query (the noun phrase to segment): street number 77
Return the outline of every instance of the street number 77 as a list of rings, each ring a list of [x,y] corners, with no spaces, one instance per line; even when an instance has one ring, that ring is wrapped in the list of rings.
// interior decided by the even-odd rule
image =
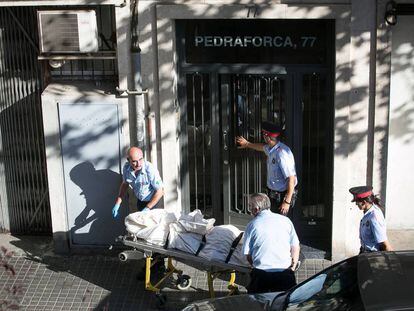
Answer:
[[[316,37],[310,36],[303,36],[301,37],[302,43],[302,47],[306,48],[307,47],[311,47],[311,48],[313,47],[316,40]]]

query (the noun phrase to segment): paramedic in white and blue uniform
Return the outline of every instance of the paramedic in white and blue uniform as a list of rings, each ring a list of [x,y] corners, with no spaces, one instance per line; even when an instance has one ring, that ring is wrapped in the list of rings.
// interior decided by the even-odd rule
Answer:
[[[241,136],[236,137],[236,141],[241,149],[248,148],[266,153],[267,159],[267,183],[268,191],[272,206],[273,211],[286,215],[293,207],[295,203],[297,192],[295,188],[298,182],[296,173],[294,157],[292,152],[288,146],[283,143],[278,139],[282,131],[282,129],[276,124],[269,122],[262,122],[262,133],[265,143],[252,143]]]
[[[246,255],[248,261],[253,267],[250,277],[250,282],[247,288],[249,293],[262,293],[276,291],[285,291],[297,284],[294,272],[298,263],[300,249],[299,242],[294,226],[289,218],[269,211],[270,201],[267,195],[262,193],[257,193],[249,196],[249,201],[248,206],[250,211],[255,218],[248,223],[244,234],[243,249],[243,254]]]
[[[120,186],[119,193],[112,211],[114,219],[118,216],[121,203],[128,187],[132,188],[137,199],[137,207],[138,211],[147,211],[156,208],[161,208],[160,200],[164,194],[162,181],[157,168],[143,158],[143,153],[141,149],[137,147],[132,147],[128,150],[127,157],[127,161],[123,167],[123,181]]]
[[[359,186],[348,189],[353,196],[353,201],[364,214],[362,219],[361,219],[359,232],[361,245],[360,252],[391,251],[392,247],[388,241],[386,231],[386,225],[383,213],[380,208],[381,207],[379,199],[373,194],[371,186]]]
[[[137,147],[131,147],[127,153],[127,161],[123,167],[123,180],[119,189],[119,193],[112,211],[113,217],[118,218],[120,206],[128,187],[132,188],[134,193],[137,198],[137,207],[138,211],[145,212],[157,208],[162,208],[160,200],[164,194],[162,181],[158,169],[156,168],[149,162],[144,159],[142,150]],[[156,273],[163,274],[166,270],[164,260],[163,258],[158,259],[160,254],[153,254],[154,263],[151,267],[151,273]],[[145,279],[145,265],[137,277],[140,281]]]

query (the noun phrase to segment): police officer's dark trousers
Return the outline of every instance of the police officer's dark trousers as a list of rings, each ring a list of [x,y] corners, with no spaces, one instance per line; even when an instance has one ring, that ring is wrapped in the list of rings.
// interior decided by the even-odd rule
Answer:
[[[271,210],[272,212],[280,214],[281,213],[279,209],[280,206],[284,200],[286,195],[287,191],[280,192],[268,189],[268,194],[271,204]],[[297,194],[297,190],[295,189],[290,203],[289,211],[287,215],[290,219],[291,218],[293,209],[296,201]]]

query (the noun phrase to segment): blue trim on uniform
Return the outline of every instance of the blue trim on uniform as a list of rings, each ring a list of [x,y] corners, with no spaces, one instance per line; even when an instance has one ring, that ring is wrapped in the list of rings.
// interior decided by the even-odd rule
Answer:
[[[135,174],[133,169],[129,163],[130,162],[125,162],[123,169],[123,181],[129,184],[129,185],[133,190],[138,200],[147,202],[150,201],[155,192],[159,189],[163,187],[163,184],[159,173],[157,168],[155,168],[153,164],[147,161],[144,161],[143,166],[140,171]]]

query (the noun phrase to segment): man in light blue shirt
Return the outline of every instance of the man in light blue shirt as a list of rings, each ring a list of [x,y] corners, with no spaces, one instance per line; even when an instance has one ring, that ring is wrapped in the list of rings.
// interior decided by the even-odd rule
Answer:
[[[114,218],[118,217],[121,203],[128,187],[132,188],[137,199],[137,210],[143,212],[158,208],[162,208],[160,201],[164,193],[162,181],[158,169],[153,166],[150,162],[146,161],[143,157],[143,153],[141,149],[137,147],[131,147],[127,153],[127,161],[123,167],[123,180],[120,186],[119,193],[114,206],[112,212]],[[163,274],[166,270],[164,260],[159,254],[153,254],[154,263],[151,267],[151,273],[156,273]],[[137,277],[138,279],[145,280],[145,265]]]
[[[162,181],[158,170],[149,162],[144,160],[142,150],[136,147],[132,147],[128,150],[127,157],[127,161],[123,167],[123,181],[120,186],[118,197],[116,199],[115,205],[112,210],[113,217],[116,218],[119,213],[119,209],[122,202],[122,199],[125,194],[128,187],[132,188],[137,198],[137,207],[138,211],[146,211],[155,208],[160,208],[160,200],[164,194]]]
[[[271,200],[273,210],[285,215],[292,209],[295,203],[296,196],[296,192],[295,188],[298,182],[295,167],[295,163],[293,154],[288,146],[279,141],[279,137],[282,131],[282,129],[276,124],[269,122],[262,122],[262,132],[265,143],[252,143],[241,136],[236,137],[236,141],[241,149],[247,148],[266,153],[267,159],[267,186],[269,190],[269,196]]]
[[[284,291],[296,285],[296,281],[294,271],[298,263],[300,248],[298,238],[292,222],[289,218],[269,211],[270,201],[267,195],[262,193],[249,195],[249,210],[255,218],[248,223],[244,234],[243,251],[249,262],[253,267],[251,274],[251,279],[248,289],[248,293],[261,293],[273,291]]]

